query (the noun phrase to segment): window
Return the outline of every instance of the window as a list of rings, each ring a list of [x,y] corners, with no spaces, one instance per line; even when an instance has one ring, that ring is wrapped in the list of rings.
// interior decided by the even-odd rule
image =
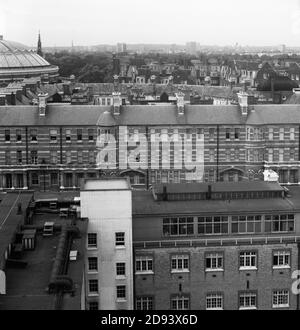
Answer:
[[[8,150],[6,150],[5,153],[5,163],[6,165],[10,165],[11,163],[11,152]]]
[[[31,176],[31,184],[34,185],[39,185],[39,177],[37,173],[32,173]]]
[[[273,268],[290,268],[290,251],[276,251],[274,252],[273,253]]]
[[[126,264],[123,262],[119,263],[116,263],[116,275],[119,276],[125,276],[126,274]]]
[[[209,162],[214,162],[215,160],[215,150],[213,149],[209,149]]]
[[[223,310],[223,295],[221,294],[208,294],[206,297],[206,310]]]
[[[182,272],[189,271],[189,256],[187,255],[176,255],[171,257],[171,271],[174,272]]]
[[[95,233],[88,233],[88,248],[97,248],[97,234]]]
[[[178,296],[171,298],[171,309],[174,310],[188,310],[189,308],[189,297],[185,296]]]
[[[30,132],[30,138],[32,142],[37,142],[37,130],[35,129],[31,129]]]
[[[118,246],[125,246],[125,233],[123,232],[118,232],[116,233],[115,234],[115,245]]]
[[[194,221],[193,217],[189,217],[187,218],[184,217],[180,218],[167,218],[163,219],[163,235],[166,236],[184,236],[193,235],[194,233]]]
[[[71,151],[66,151],[66,163],[69,164],[72,162],[72,158]]]
[[[283,162],[284,160],[284,149],[279,149],[279,162]]]
[[[51,151],[50,154],[50,162],[53,164],[57,164],[57,151]]]
[[[89,141],[94,141],[94,130],[92,129],[88,129],[88,137]]]
[[[223,270],[223,253],[210,253],[206,255],[205,260],[206,271],[214,271]]]
[[[225,133],[226,136],[226,140],[230,140],[230,128],[226,128],[226,135]]]
[[[5,130],[5,140],[6,142],[10,142],[11,137],[10,136],[10,130]]]
[[[97,302],[89,302],[89,310],[99,310],[99,303]]]
[[[38,154],[37,150],[32,150],[30,154],[31,164],[37,164],[38,162]]]
[[[289,159],[290,161],[294,161],[295,159],[295,149],[294,148],[290,148],[289,154],[290,153]]]
[[[255,252],[241,252],[240,255],[240,270],[247,269],[257,269],[257,253]]]
[[[218,216],[214,217],[198,217],[198,232],[199,234],[210,235],[214,235],[227,234],[228,232],[228,217],[221,216]]]
[[[66,131],[66,142],[71,142],[71,131],[72,130],[68,129]]]
[[[80,141],[78,142],[82,141],[82,129],[77,129],[77,141]]]
[[[98,271],[98,258],[96,257],[91,257],[89,258],[88,259],[88,270],[91,271]]]
[[[239,309],[256,309],[257,307],[257,294],[253,292],[244,292],[239,294]]]
[[[209,128],[209,138],[210,140],[214,140],[215,136],[215,129],[213,128]]]
[[[89,281],[89,293],[98,293],[98,280],[94,279],[90,280]]]
[[[262,223],[261,216],[232,216],[232,233],[237,233],[241,234],[246,233],[260,233],[261,231],[261,227]]]
[[[57,185],[58,183],[58,174],[56,173],[51,173],[50,178],[51,185]]]
[[[197,131],[197,139],[200,140],[204,140],[204,129],[202,128],[198,128]]]
[[[77,162],[80,163],[78,164],[83,163],[83,152],[80,150],[78,150],[77,153]]]
[[[273,308],[284,308],[289,307],[289,291],[287,290],[277,290],[273,292],[272,303]]]
[[[57,142],[57,134],[58,134],[56,129],[51,129],[50,132],[50,141],[53,142]]]
[[[17,162],[18,164],[22,164],[22,151],[17,151]]]
[[[282,141],[284,140],[284,128],[280,128],[279,133],[279,140]]]
[[[153,297],[137,297],[136,300],[136,310],[153,310]]]
[[[295,227],[294,215],[292,214],[284,214],[280,215],[265,215],[265,232],[272,232],[276,233],[283,232],[293,232]]]
[[[21,129],[17,129],[16,132],[16,138],[17,142],[21,142],[22,140],[22,133]]]
[[[137,257],[136,258],[136,272],[153,272],[153,259],[152,257],[144,256],[139,256]]]
[[[124,299],[122,300],[126,299],[126,286],[124,285],[120,285],[116,287],[117,299]]]
[[[273,150],[274,149],[268,149],[268,162],[273,162],[273,152],[274,154]]]
[[[295,128],[290,128],[290,140],[293,141],[295,140]]]
[[[240,128],[235,128],[235,133],[234,134],[235,140],[239,140],[240,138]]]
[[[89,159],[89,163],[92,164],[95,162],[95,157],[94,150],[89,150],[88,155]]]
[[[231,159],[231,150],[230,149],[226,149],[226,160],[228,163]]]
[[[273,140],[274,136],[274,129],[273,128],[269,128],[269,134],[268,138],[269,140]]]

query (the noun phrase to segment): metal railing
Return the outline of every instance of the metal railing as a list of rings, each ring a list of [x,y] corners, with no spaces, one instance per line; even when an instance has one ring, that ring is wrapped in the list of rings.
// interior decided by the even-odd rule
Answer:
[[[284,236],[259,236],[243,237],[217,238],[197,239],[173,240],[142,241],[133,241],[134,248],[141,248],[145,249],[156,248],[170,248],[193,247],[223,246],[242,245],[255,245],[278,244],[293,244],[300,243],[300,236],[290,235]]]

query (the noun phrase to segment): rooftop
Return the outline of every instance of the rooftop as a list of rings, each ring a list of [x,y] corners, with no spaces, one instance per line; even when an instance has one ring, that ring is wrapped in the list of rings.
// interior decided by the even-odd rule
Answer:
[[[114,116],[111,112],[111,107],[107,106],[87,105],[76,105],[48,104],[45,117],[40,117],[38,111],[38,106],[0,106],[1,125],[6,126],[33,126],[38,125],[45,126],[62,125],[67,126],[78,125],[95,126],[96,124],[104,126],[115,123],[116,126],[127,125],[137,126],[142,125],[223,125],[236,125],[247,124],[251,125],[280,124],[294,124],[300,122],[300,105],[292,105],[288,104],[280,105],[254,105],[248,115],[246,122],[244,122],[238,105],[215,106],[213,105],[185,105],[185,114],[179,117],[176,105],[157,105],[153,106],[147,105],[136,105],[122,106],[120,115]],[[98,119],[105,118],[103,123]],[[105,116],[102,115],[106,112]]]
[[[70,226],[74,219],[70,217],[62,218],[59,215],[59,210],[49,213],[43,208],[34,214],[30,227],[35,228],[37,232],[34,250],[24,250],[18,262],[25,262],[28,264],[23,268],[17,267],[17,268],[7,263],[5,268],[7,289],[6,295],[0,295],[0,310],[50,310],[54,309],[73,310],[80,310],[81,306],[82,280],[83,280],[84,258],[85,241],[87,226],[87,221],[76,221],[75,226],[80,231],[80,236],[72,236],[72,240],[70,249],[78,252],[76,261],[68,261],[69,256],[64,256],[64,262],[68,263],[67,270],[65,276],[72,279],[75,294],[65,293],[60,300],[56,294],[48,294],[48,287],[49,283],[57,256],[58,247],[61,239],[60,230],[63,226]],[[42,234],[42,228],[46,222],[54,222],[54,236],[44,237]],[[74,193],[67,197],[67,194],[56,194],[57,201],[61,203],[74,200]],[[54,195],[44,194],[37,194],[37,197],[44,199],[52,197]],[[6,243],[8,244],[14,242],[11,237]],[[0,243],[2,243],[1,236]]]
[[[130,185],[127,179],[125,178],[103,178],[99,179],[89,179],[85,180],[84,185],[82,191],[97,191],[102,190],[100,191],[107,190],[125,190],[130,189]]]

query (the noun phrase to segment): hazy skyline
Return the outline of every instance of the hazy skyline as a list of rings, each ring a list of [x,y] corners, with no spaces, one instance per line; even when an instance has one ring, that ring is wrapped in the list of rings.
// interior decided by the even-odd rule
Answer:
[[[116,0],[112,1],[96,0],[77,1],[55,0],[50,1],[38,0],[0,0],[0,34],[4,34],[4,39],[17,41],[30,46],[36,46],[38,30],[41,31],[43,46],[70,46],[73,39],[74,45],[116,44],[117,42],[134,43],[170,43],[184,44],[188,41],[195,41],[205,45],[233,45],[237,42],[242,45],[264,46],[284,44],[296,47],[300,47],[300,0],[253,0],[249,2],[238,0],[188,0],[184,1],[172,0]]]

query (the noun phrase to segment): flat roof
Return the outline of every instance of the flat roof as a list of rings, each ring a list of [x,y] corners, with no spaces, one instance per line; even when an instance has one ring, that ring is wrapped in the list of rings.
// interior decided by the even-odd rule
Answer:
[[[276,182],[252,181],[242,181],[240,182],[220,182],[208,184],[204,183],[194,183],[172,184],[164,184],[154,185],[153,188],[155,193],[162,193],[165,186],[168,193],[196,193],[207,192],[210,185],[213,192],[237,192],[260,191],[284,191],[284,188]]]
[[[100,179],[88,179],[84,182],[82,191],[99,191],[103,190],[107,191],[112,190],[126,190],[130,189],[130,185],[127,179],[128,178],[102,178]]]
[[[300,187],[289,187],[290,194],[289,197],[281,198],[246,199],[232,200],[195,200],[173,201],[156,201],[150,191],[133,191],[132,201],[133,201],[133,217],[156,216],[166,215],[164,216],[180,215],[213,214],[224,214],[247,213],[255,213],[259,214],[263,213],[284,212],[293,213],[300,212]]]
[[[26,268],[7,268],[5,271],[6,275],[7,289],[6,295],[0,295],[0,310],[52,310],[56,308],[57,298],[55,294],[49,294],[47,290],[57,251],[59,241],[61,233],[56,232],[51,236],[43,237],[42,233],[37,232],[35,250],[24,251],[21,260],[27,262]],[[68,267],[66,276],[70,277],[73,282],[75,291],[73,295],[69,294],[64,294],[63,298],[60,302],[60,309],[65,310],[80,310],[81,306],[81,296],[83,283],[84,261],[84,254],[86,243],[86,237],[88,221],[76,221],[76,226],[80,232],[80,237],[73,237],[71,249],[78,251],[78,253],[76,261],[70,261]],[[52,221],[57,225],[65,224],[70,226],[72,218],[65,219],[61,219],[58,214],[45,214],[35,214],[33,218],[33,225],[39,227],[47,221]],[[69,254],[65,257],[69,258]]]
[[[19,224],[21,224],[24,220],[25,211],[29,205],[33,197],[33,192],[24,192],[20,191],[22,192],[6,193],[0,194],[0,248],[0,268],[1,266],[1,259],[3,258],[8,246],[11,242],[14,235]],[[17,214],[18,208],[19,203],[21,203],[23,214]]]

